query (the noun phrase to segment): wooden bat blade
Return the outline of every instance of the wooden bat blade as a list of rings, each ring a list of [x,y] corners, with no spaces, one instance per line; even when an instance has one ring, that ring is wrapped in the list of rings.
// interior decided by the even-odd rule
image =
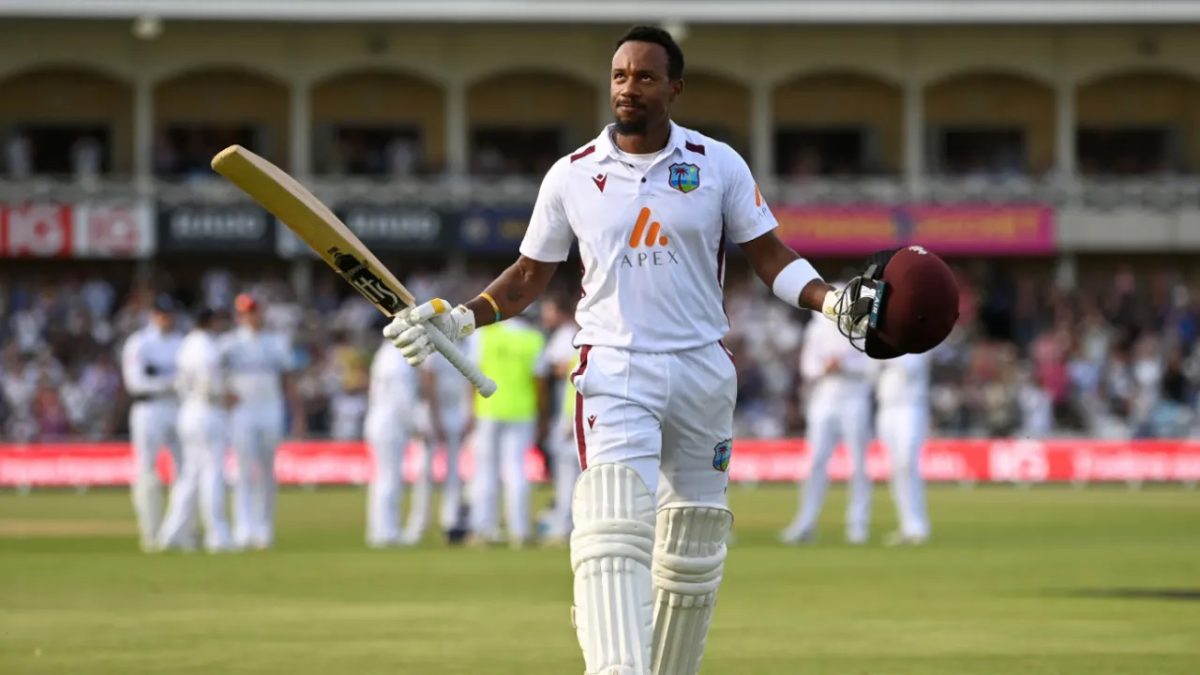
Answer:
[[[237,186],[288,227],[369,301],[390,317],[405,307],[416,305],[414,297],[339,218],[307,189],[284,171],[267,160],[238,145],[232,145],[219,153],[212,159],[212,168]]]
[[[243,147],[234,144],[219,153],[212,159],[212,169],[236,185],[294,232],[369,301],[389,317],[416,303],[412,295],[340,219],[304,187],[285,172],[268,161]],[[486,376],[435,326],[428,326],[428,334],[436,349],[487,398],[496,391],[496,383]]]

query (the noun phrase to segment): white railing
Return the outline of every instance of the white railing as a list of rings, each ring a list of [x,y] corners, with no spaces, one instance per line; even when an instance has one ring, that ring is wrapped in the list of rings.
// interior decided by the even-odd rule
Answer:
[[[761,182],[765,193],[773,203],[848,204],[957,203],[988,204],[1037,203],[1105,211],[1128,208],[1164,211],[1200,208],[1200,176],[1175,176],[1156,178],[1131,178],[1117,177],[1061,179],[1053,177],[924,177],[914,181],[885,176],[836,179],[801,179],[777,178]],[[402,202],[440,207],[532,205],[537,193],[541,177],[520,176],[496,178],[444,175],[427,177],[380,178],[346,177],[313,177],[301,179],[323,200],[386,203]],[[0,202],[56,201],[67,202],[145,198],[169,204],[192,202],[219,203],[242,201],[245,197],[234,187],[216,177],[199,179],[138,181],[128,178],[69,179],[58,177],[38,177],[16,181],[0,178]]]

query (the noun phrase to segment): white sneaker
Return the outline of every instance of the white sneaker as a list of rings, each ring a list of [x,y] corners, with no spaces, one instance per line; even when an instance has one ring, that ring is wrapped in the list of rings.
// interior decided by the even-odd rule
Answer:
[[[220,554],[237,553],[243,551],[242,547],[233,543],[223,543],[210,546],[206,546],[206,552],[210,554]]]
[[[928,540],[928,536],[916,535],[907,535],[899,531],[895,531],[888,534],[884,540],[884,545],[888,547],[919,546],[924,545]]]
[[[815,539],[815,533],[811,530],[801,530],[793,527],[789,527],[780,533],[779,538],[780,543],[787,544],[798,545],[812,543]]]

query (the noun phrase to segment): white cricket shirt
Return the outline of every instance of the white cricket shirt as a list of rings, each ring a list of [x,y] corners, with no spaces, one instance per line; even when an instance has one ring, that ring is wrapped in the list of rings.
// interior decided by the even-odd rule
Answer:
[[[449,430],[458,430],[465,426],[470,414],[470,404],[473,398],[470,386],[454,366],[439,353],[434,352],[420,367],[434,373],[434,390],[433,395],[437,397],[438,407],[442,423]]]
[[[891,359],[873,362],[877,372],[877,399],[880,407],[901,406],[916,406],[923,407],[928,404],[930,387],[930,375],[932,356],[930,352],[918,354],[907,354]]]
[[[229,373],[229,385],[241,405],[279,405],[283,399],[282,374],[294,370],[292,354],[288,341],[283,335],[268,331],[256,331],[243,326],[221,337],[220,344],[224,365]]]
[[[418,370],[409,365],[398,349],[385,339],[377,350],[371,363],[368,398],[368,417],[382,416],[380,418],[389,420],[398,427],[405,426],[413,415],[418,398]]]
[[[575,315],[581,328],[575,339],[576,345],[610,346],[645,352],[670,352],[695,348],[721,340],[730,328],[723,306],[724,253],[727,240],[741,244],[771,231],[778,224],[761,196],[745,161],[729,146],[672,122],[667,148],[646,168],[625,160],[612,142],[612,124],[594,140],[555,164],[544,178],[520,252],[523,256],[547,263],[566,260],[573,240],[578,239],[583,268],[582,295]]]
[[[206,407],[223,404],[222,398],[227,391],[224,371],[221,364],[221,354],[216,338],[205,330],[193,330],[184,337],[178,353],[175,386],[184,407]]]
[[[801,376],[811,384],[808,397],[810,405],[823,405],[839,407],[849,398],[870,398],[872,390],[871,373],[872,359],[854,347],[840,332],[836,323],[814,314],[805,328],[800,361]],[[832,362],[837,364],[836,370],[827,373],[827,368]]]
[[[133,396],[161,396],[173,394],[177,355],[180,349],[183,337],[178,332],[164,333],[155,325],[148,325],[129,336],[122,350],[121,361],[122,374],[126,390]]]

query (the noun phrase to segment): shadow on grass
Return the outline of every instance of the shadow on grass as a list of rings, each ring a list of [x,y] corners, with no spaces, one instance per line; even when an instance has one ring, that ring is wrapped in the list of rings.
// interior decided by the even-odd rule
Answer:
[[[1200,588],[1146,588],[1117,587],[1113,588],[1093,588],[1071,589],[1056,591],[1051,594],[1079,598],[1110,599],[1128,599],[1185,601],[1200,602]]]

